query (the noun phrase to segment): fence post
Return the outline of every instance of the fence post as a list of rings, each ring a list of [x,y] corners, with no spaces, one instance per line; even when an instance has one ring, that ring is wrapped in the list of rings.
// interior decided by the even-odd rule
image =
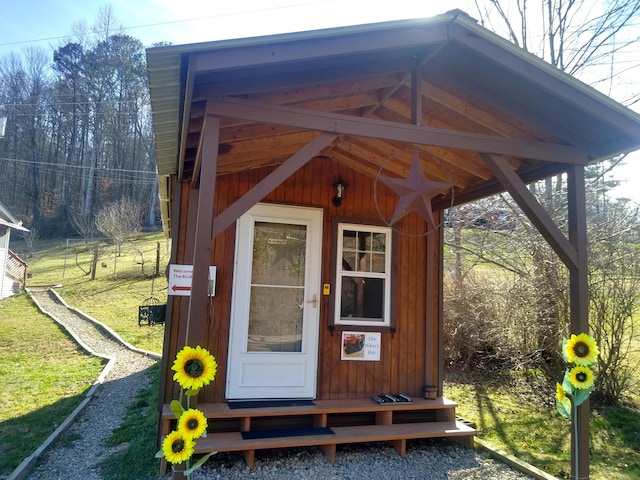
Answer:
[[[158,277],[159,276],[160,262],[160,243],[158,240],[156,250],[156,261],[154,277]]]

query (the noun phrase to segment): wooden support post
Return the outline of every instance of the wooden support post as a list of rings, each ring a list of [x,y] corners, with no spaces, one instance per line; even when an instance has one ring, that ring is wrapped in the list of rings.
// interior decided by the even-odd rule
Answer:
[[[406,439],[402,438],[404,439],[392,440],[388,442],[388,443],[392,445],[397,452],[402,458],[406,457]]]
[[[185,342],[190,345],[205,344],[208,321],[209,284],[208,279],[209,267],[211,260],[212,227],[213,221],[215,188],[217,169],[219,134],[220,119],[212,115],[206,115],[203,128],[201,171],[198,189],[197,218],[195,228],[195,234],[191,294],[189,298],[189,309]]]
[[[249,469],[249,470],[253,470],[255,462],[255,450],[243,450],[243,454],[245,459],[245,461]]]
[[[250,431],[251,419],[250,415],[246,417],[241,417],[240,420],[240,431],[242,432],[246,432]]]
[[[320,445],[319,447],[327,457],[330,463],[335,463],[336,453],[336,444],[331,444],[327,445]]]
[[[580,165],[571,165],[567,172],[568,212],[568,219],[569,239],[577,251],[577,267],[570,270],[570,323],[571,333],[589,333],[588,267],[587,254],[587,239],[585,177],[584,167]],[[577,418],[572,418],[572,455],[571,478],[577,480],[586,480],[590,479],[589,426],[590,408],[589,399],[578,407]]]

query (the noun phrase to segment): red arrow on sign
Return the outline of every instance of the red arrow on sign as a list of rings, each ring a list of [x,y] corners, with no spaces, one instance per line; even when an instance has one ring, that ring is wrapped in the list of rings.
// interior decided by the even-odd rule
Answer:
[[[189,291],[191,290],[191,286],[181,286],[176,285],[172,286],[172,288],[173,291]]]

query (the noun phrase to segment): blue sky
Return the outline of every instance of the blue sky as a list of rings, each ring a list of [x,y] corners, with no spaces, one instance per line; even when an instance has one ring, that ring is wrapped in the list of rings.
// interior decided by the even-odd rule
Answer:
[[[409,0],[368,0],[236,0],[232,2],[222,2],[218,0],[115,0],[108,2],[96,2],[92,0],[0,0],[0,55],[32,45],[46,47],[56,45],[72,32],[72,27],[82,21],[90,28],[94,23],[100,10],[110,5],[117,20],[127,28],[127,33],[142,40],[146,47],[163,40],[178,44],[281,33],[408,18],[429,17],[458,7],[465,8],[467,0],[449,0],[440,7],[434,6],[437,2]]]
[[[113,0],[106,2],[91,0],[0,0],[0,60],[11,52],[19,52],[30,47],[41,47],[50,52],[70,37],[78,25],[83,24],[88,30],[94,25],[101,9],[111,6],[114,17],[128,34],[141,40],[146,47],[165,40],[175,44],[194,43],[221,39],[238,38],[402,19],[428,17],[457,8],[473,13],[474,0],[449,0],[445,2],[406,0],[278,0],[235,0],[231,2],[215,0]],[[613,176],[625,181],[615,194],[629,197],[640,203],[640,152],[629,156],[628,166],[616,169]]]

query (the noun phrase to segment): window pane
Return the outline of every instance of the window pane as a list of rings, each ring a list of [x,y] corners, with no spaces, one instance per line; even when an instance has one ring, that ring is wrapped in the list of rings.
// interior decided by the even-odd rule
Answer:
[[[376,252],[385,252],[386,246],[386,234],[382,233],[373,233],[372,238],[371,251]]]
[[[385,280],[376,278],[352,277],[342,276],[341,303],[341,312],[340,314],[342,319],[356,320],[360,319],[370,321],[374,320],[383,321],[384,305]]]
[[[378,273],[385,273],[385,256],[386,255],[382,254],[375,253],[371,255],[371,269],[370,271]]]
[[[343,252],[342,270],[347,271],[356,271],[357,269],[356,252]]]
[[[304,282],[306,246],[306,226],[302,225],[281,224],[262,222],[256,222],[254,228],[254,245],[252,267],[252,284],[291,286],[302,286]]]
[[[252,352],[261,351],[284,352],[301,352],[304,290],[299,288],[258,287],[254,286],[251,289],[247,351]]]
[[[357,232],[350,230],[344,230],[343,233],[343,250],[348,251],[355,251],[357,246]]]

